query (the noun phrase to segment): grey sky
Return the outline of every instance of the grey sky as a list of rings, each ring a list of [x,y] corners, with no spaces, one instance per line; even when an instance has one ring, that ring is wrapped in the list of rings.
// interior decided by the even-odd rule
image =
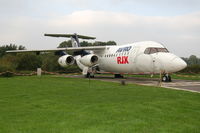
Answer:
[[[42,36],[45,33],[78,33],[87,35],[96,36],[99,41],[115,40],[119,44],[129,43],[139,41],[151,40],[161,42],[172,52],[180,56],[187,56],[194,54],[200,57],[200,1],[196,0],[175,0],[177,1],[170,0],[166,1],[162,0],[142,0],[138,1],[134,0],[102,0],[100,1],[94,0],[37,0],[33,1],[29,0],[0,0],[0,45],[14,43],[18,45],[25,45],[28,49],[53,48],[57,47],[59,43],[65,40],[64,38],[51,38]]]

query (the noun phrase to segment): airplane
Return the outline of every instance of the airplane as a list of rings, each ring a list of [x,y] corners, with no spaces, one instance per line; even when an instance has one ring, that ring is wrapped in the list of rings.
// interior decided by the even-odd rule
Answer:
[[[109,72],[115,75],[115,78],[123,78],[122,74],[136,73],[151,74],[161,74],[162,76],[161,78],[163,82],[172,82],[170,74],[184,69],[187,65],[184,60],[172,53],[170,53],[164,45],[158,42],[150,41],[137,42],[124,45],[110,46],[97,46],[81,47],[79,42],[79,38],[82,39],[97,39],[93,37],[81,35],[76,34],[44,34],[45,36],[56,37],[62,37],[71,38],[72,43],[72,47],[60,48],[52,49],[30,50],[15,50],[7,51],[8,53],[31,52],[35,52],[38,54],[41,52],[55,52],[55,54],[60,55],[58,62],[60,66],[65,67],[75,64],[82,70],[82,74],[86,77],[94,78],[94,74],[104,72]],[[68,54],[67,51],[70,51],[74,54],[70,55]]]

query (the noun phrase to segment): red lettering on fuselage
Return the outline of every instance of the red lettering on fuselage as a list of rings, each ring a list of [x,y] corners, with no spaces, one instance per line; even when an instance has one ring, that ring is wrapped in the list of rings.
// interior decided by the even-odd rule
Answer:
[[[128,56],[119,56],[121,57],[117,57],[117,63],[120,64],[129,64],[128,60]]]
[[[117,57],[117,63],[120,64],[121,64],[121,57]]]

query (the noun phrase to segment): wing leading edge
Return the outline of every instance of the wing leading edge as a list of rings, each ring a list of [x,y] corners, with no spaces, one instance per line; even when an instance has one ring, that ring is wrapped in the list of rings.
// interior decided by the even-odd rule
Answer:
[[[33,52],[49,52],[64,51],[73,51],[88,50],[95,50],[93,51],[98,50],[102,50],[106,49],[106,46],[96,46],[94,47],[76,47],[62,48],[51,49],[47,49],[33,50],[15,50],[5,51],[8,53],[18,53]]]

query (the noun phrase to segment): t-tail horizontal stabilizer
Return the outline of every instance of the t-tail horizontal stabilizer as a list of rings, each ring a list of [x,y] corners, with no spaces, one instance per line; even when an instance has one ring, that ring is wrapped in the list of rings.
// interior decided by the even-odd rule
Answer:
[[[44,34],[45,36],[56,37],[68,37],[66,38],[74,37],[75,39],[76,36],[81,39],[95,39],[97,38],[88,36],[80,35],[79,35],[75,33],[76,34]]]
[[[71,38],[72,43],[72,47],[80,47],[79,38],[82,39],[97,39],[94,37],[87,36],[81,35],[77,35],[76,33],[74,34],[44,34],[45,36],[56,37],[62,37]]]

